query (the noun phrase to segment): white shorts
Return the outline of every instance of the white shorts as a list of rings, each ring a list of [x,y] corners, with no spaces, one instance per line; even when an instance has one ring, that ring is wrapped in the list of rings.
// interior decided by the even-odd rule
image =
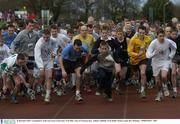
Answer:
[[[48,70],[53,69],[54,64],[53,60],[48,60],[50,61],[43,61],[44,67],[45,68],[39,68],[40,70],[43,69]]]
[[[39,70],[36,66],[33,70],[33,75],[36,79],[39,78],[40,78],[40,68]]]
[[[161,70],[168,71],[170,71],[168,70],[172,67],[170,67],[171,65],[169,61],[165,61],[167,62],[164,62],[160,64],[152,63],[153,75],[154,76],[158,76]]]

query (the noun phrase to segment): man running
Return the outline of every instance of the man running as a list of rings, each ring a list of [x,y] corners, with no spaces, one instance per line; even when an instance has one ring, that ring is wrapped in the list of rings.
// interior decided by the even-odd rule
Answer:
[[[141,79],[140,84],[141,84],[140,95],[141,98],[146,98],[145,90],[146,76],[147,59],[145,54],[146,52],[146,50],[151,41],[151,38],[145,35],[146,31],[146,28],[144,26],[140,26],[138,29],[138,34],[137,34],[133,37],[130,39],[128,47],[128,54],[130,57],[130,63],[132,66],[132,71],[134,74],[137,80],[139,80],[139,76],[137,75],[139,70],[140,70],[140,78],[141,76],[140,81]]]
[[[153,75],[158,86],[158,93],[155,99],[157,101],[162,101],[163,97],[162,87],[163,83],[167,82],[167,78],[171,63],[172,60],[176,52],[176,48],[177,48],[176,44],[172,40],[165,38],[165,33],[161,28],[158,33],[158,38],[152,41],[147,50],[146,56],[148,57],[146,58],[152,58],[152,61]]]
[[[46,29],[43,32],[43,36],[39,39],[35,46],[34,51],[35,61],[37,65],[37,66],[40,70],[40,83],[46,83],[46,93],[44,101],[46,102],[50,102],[51,87],[52,83],[52,75],[53,63],[56,52],[56,42],[50,38],[50,30]]]

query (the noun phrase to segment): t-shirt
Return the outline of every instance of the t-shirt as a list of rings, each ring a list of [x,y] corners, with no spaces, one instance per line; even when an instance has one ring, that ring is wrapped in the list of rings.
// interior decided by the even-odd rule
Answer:
[[[2,45],[4,46],[0,46],[0,63],[6,58],[10,55],[10,50],[8,46],[4,44]]]
[[[5,42],[4,42],[10,49],[11,44],[14,40],[16,38],[17,34],[15,33],[11,36],[9,36],[8,32],[5,32],[2,34]]]
[[[59,35],[55,38],[51,36],[51,38],[55,41],[56,41],[57,48],[60,46],[63,50],[64,46],[65,48],[67,44],[70,40],[66,35],[62,34],[57,34]]]
[[[82,41],[82,44],[87,46],[88,48],[89,53],[90,53],[95,42],[95,38],[90,34],[86,34],[88,35],[86,37],[82,37],[82,35],[80,34],[78,35],[77,35],[73,38],[73,42],[75,39],[78,39]]]
[[[81,50],[79,51],[75,51],[73,47],[73,44],[69,44],[71,45],[66,46],[62,51],[61,55],[63,60],[67,60],[75,62],[76,61],[80,58],[81,58],[82,53],[85,52],[87,53],[88,51],[82,46],[81,45]]]

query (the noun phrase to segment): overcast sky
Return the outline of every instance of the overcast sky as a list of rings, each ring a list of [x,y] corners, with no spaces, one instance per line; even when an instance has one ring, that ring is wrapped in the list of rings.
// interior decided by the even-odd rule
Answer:
[[[180,0],[169,0],[176,4],[180,4]],[[144,0],[145,3],[147,0]]]

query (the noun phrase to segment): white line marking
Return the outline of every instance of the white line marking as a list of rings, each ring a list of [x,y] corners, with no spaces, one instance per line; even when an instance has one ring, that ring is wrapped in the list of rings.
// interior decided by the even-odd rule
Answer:
[[[73,100],[74,96],[74,94],[71,98],[70,96],[70,99],[59,109],[58,110],[53,117],[53,118],[57,118],[58,116],[59,115],[60,115],[70,102]]]
[[[123,114],[123,119],[126,119],[127,115],[127,109],[128,97],[128,88],[127,86],[126,90],[125,94],[126,92],[125,99],[124,107]]]

